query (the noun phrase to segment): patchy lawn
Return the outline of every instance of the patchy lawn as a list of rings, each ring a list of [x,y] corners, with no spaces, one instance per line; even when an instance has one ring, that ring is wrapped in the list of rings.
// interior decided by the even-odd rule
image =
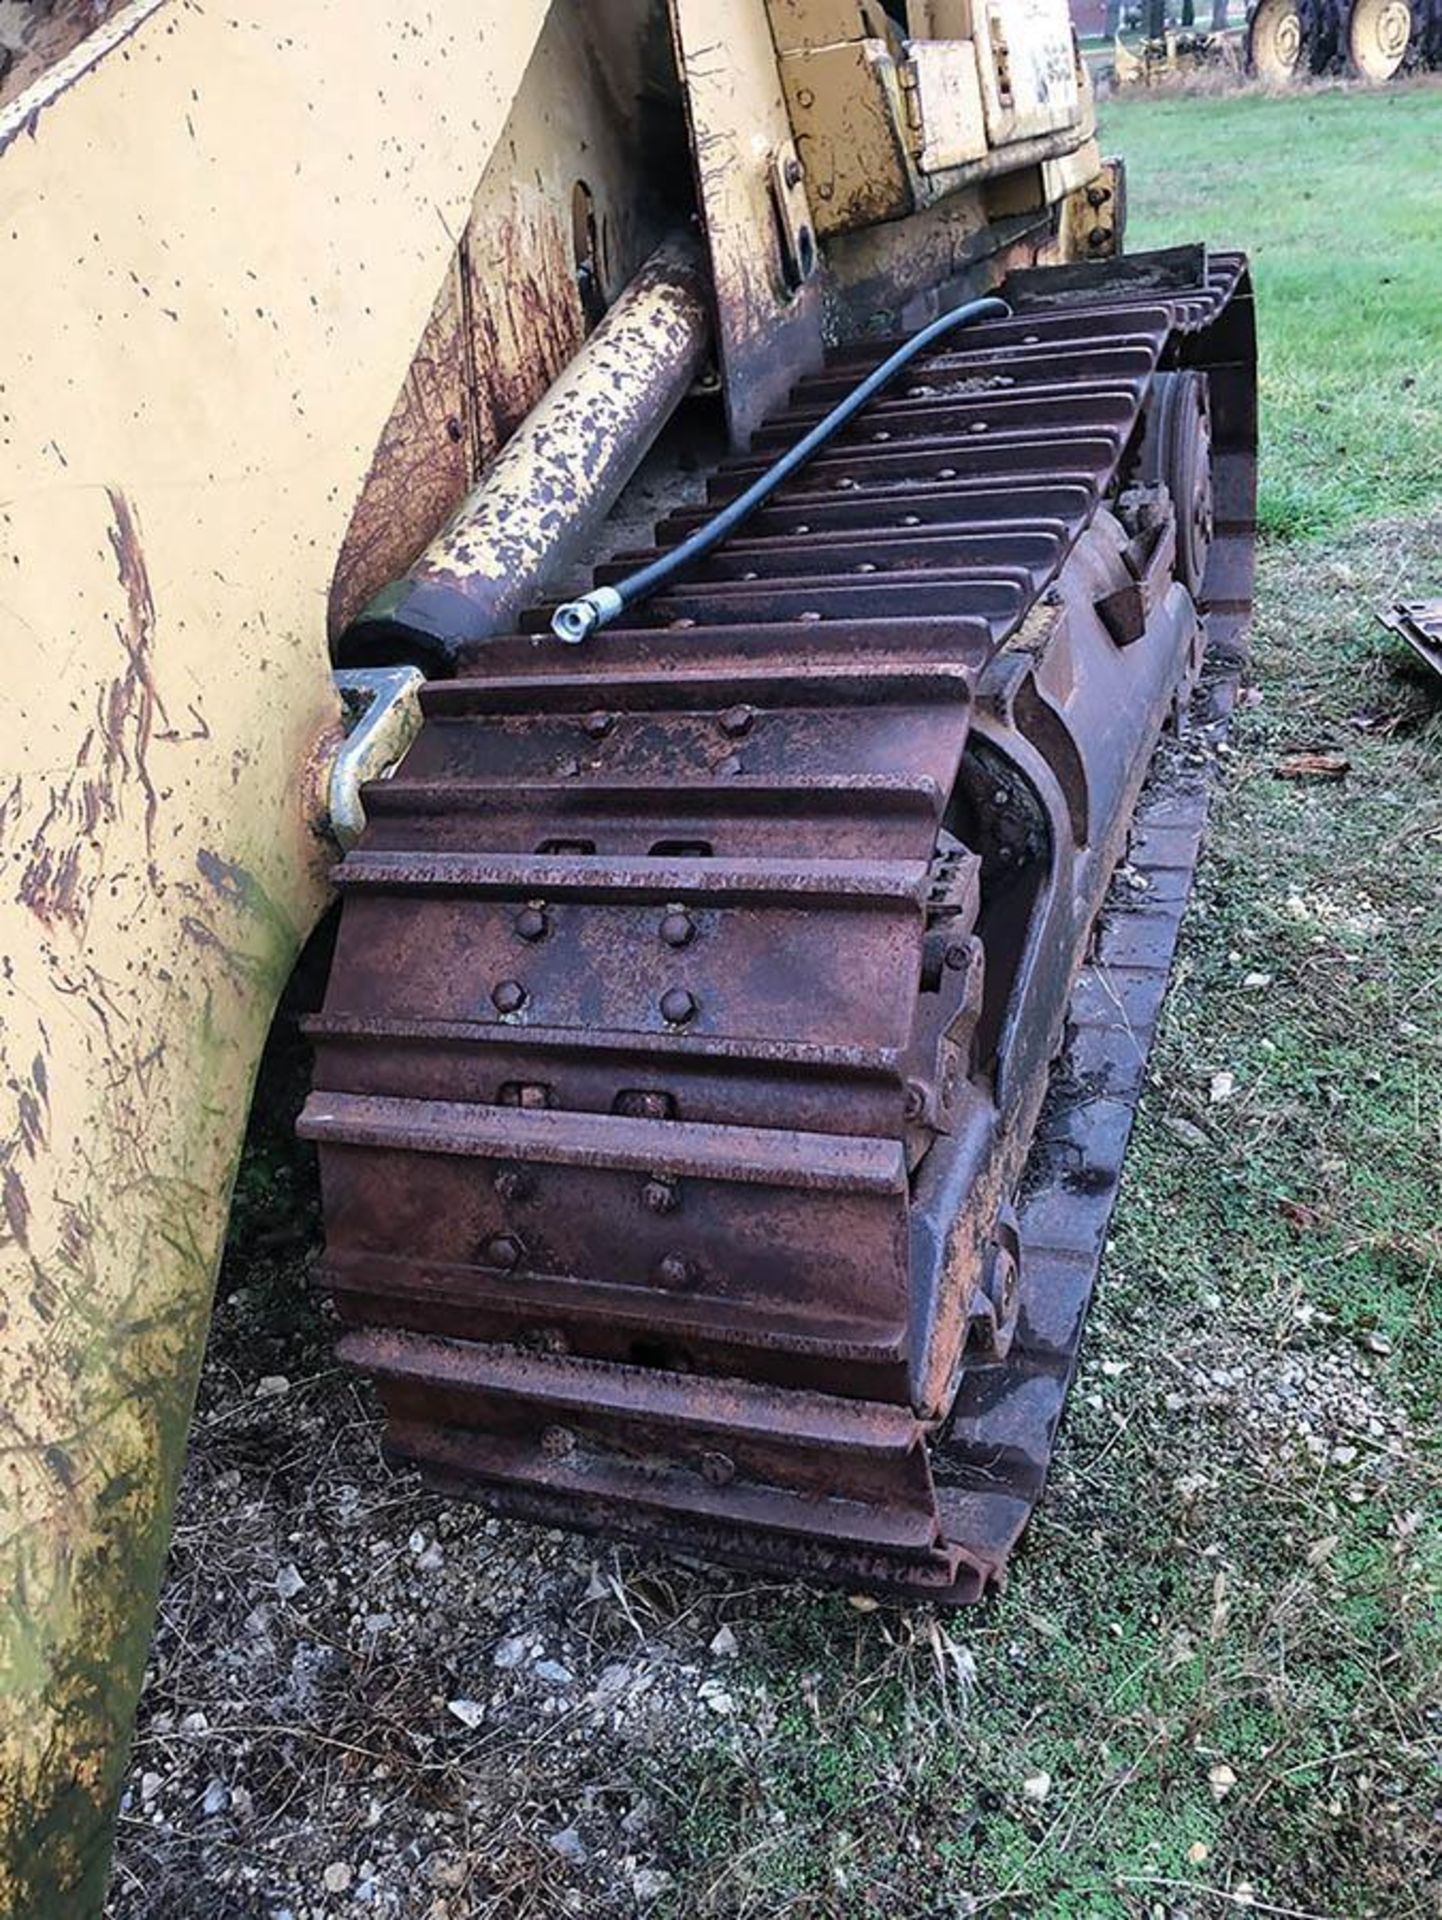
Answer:
[[[1423,511],[1442,497],[1442,354],[1439,350],[1439,237],[1442,233],[1442,83],[1425,80],[1376,92],[1326,85],[1279,97],[1256,91],[1105,103],[1103,140],[1128,158],[1131,211],[1127,244],[1139,248],[1191,238],[1247,247],[1254,260],[1263,312],[1261,350],[1265,445],[1259,510],[1263,530],[1286,538],[1335,534],[1370,518]]]
[[[671,1920],[949,1920],[989,1911],[1052,1920],[1205,1920],[1228,1912],[1401,1920],[1442,1915],[1442,1538],[1436,1408],[1442,1395],[1442,981],[1442,693],[1373,622],[1378,602],[1442,589],[1442,371],[1434,339],[1442,301],[1442,90],[1183,99],[1111,107],[1107,133],[1131,160],[1135,245],[1201,235],[1255,246],[1264,341],[1265,510],[1254,699],[1238,713],[1053,1486],[1001,1603],[960,1617],[869,1607],[510,1527],[424,1493],[380,1463],[369,1402],[330,1366],[327,1325],[302,1285],[316,1234],[310,1167],[284,1132],[294,1081],[276,1074],[246,1162],[120,1835],[112,1920],[291,1920],[653,1915]],[[1284,781],[1277,763],[1304,748],[1343,757],[1340,779]]]

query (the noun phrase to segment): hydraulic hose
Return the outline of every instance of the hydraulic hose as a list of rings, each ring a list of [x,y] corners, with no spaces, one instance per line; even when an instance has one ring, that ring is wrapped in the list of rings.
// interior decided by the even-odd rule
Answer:
[[[1010,317],[1012,310],[1006,301],[990,295],[957,306],[926,325],[885,359],[824,417],[745,490],[675,548],[612,585],[599,587],[556,608],[551,624],[553,634],[567,644],[579,644],[592,633],[612,622],[625,608],[645,598],[722,541],[924,349],[940,337],[965,324],[984,319]]]

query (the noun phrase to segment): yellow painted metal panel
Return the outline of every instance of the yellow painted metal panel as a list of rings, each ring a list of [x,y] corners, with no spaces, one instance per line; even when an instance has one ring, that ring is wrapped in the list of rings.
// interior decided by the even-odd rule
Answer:
[[[238,12],[142,0],[104,30],[125,29],[110,53],[87,42],[0,115],[0,220],[7,274],[0,314],[0,647],[6,772],[0,797],[0,1414],[0,1912],[84,1915],[104,1883],[107,1815],[141,1667],[249,1087],[276,994],[327,893],[315,776],[338,718],[325,647],[326,589],[352,509],[546,10],[542,0],[433,0],[422,18],[377,0],[256,0]]]

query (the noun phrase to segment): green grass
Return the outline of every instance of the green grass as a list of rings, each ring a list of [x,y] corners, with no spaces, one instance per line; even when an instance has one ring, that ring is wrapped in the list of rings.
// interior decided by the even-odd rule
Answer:
[[[947,1621],[827,1600],[762,1604],[746,1622],[745,1710],[729,1731],[658,1766],[653,1790],[669,1810],[676,1915],[942,1920],[985,1910],[1056,1920],[1178,1920],[1234,1911],[1405,1920],[1442,1911],[1434,1884],[1442,1793],[1442,1539],[1435,1409],[1442,1400],[1442,1041],[1437,1014],[1442,933],[1442,735],[1436,693],[1377,627],[1371,609],[1396,595],[1442,591],[1442,90],[1152,100],[1108,106],[1105,135],[1129,160],[1135,247],[1200,237],[1253,251],[1262,337],[1264,540],[1256,637],[1258,702],[1239,717],[1052,1491],[1007,1596],[989,1612]],[[1351,771],[1336,785],[1286,784],[1273,769],[1289,748],[1342,749]],[[1302,1444],[1299,1405],[1326,1431],[1320,1458]],[[963,1699],[946,1635],[977,1669]],[[1211,1080],[1224,1068],[1236,1077],[1230,1101],[1214,1103]],[[1209,1774],[1225,1764],[1237,1783],[1219,1797]],[[1295,1400],[1267,1398],[1292,1368]]]
[[[1438,352],[1442,196],[1442,85],[1420,83],[1374,94],[1331,87],[1279,98],[1256,92],[1105,103],[1103,142],[1127,157],[1130,195],[1129,245],[1135,249],[1195,238],[1249,249],[1263,314],[1261,384],[1264,445],[1260,523],[1271,536],[1323,538],[1378,514],[1420,511],[1442,500],[1442,352]]]

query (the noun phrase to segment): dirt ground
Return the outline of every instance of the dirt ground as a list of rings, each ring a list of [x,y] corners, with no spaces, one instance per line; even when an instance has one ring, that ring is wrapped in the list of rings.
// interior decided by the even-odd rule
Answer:
[[[1442,1046],[1436,1009],[1442,936],[1442,692],[1376,624],[1371,609],[1396,595],[1442,590],[1442,518],[1419,506],[1404,519],[1336,507],[1335,460],[1310,439],[1290,363],[1271,362],[1280,429],[1317,461],[1304,498],[1296,462],[1263,475],[1275,524],[1262,554],[1255,679],[1225,749],[1181,748],[1214,763],[1214,814],[1055,1476],[1005,1597],[965,1616],[888,1608],[660,1560],[494,1520],[429,1494],[382,1462],[371,1397],[332,1365],[327,1313],[307,1285],[320,1234],[311,1161],[288,1134],[304,1081],[303,1050],[283,1025],[267,1069],[241,1181],[120,1826],[109,1920],[542,1920],[569,1914],[666,1920],[954,1920],[992,1910],[1050,1920],[1206,1920],[1235,1908],[1292,1920],[1421,1920],[1442,1915],[1442,1512],[1437,1438]],[[1297,752],[1333,755],[1334,778],[1283,778]]]

